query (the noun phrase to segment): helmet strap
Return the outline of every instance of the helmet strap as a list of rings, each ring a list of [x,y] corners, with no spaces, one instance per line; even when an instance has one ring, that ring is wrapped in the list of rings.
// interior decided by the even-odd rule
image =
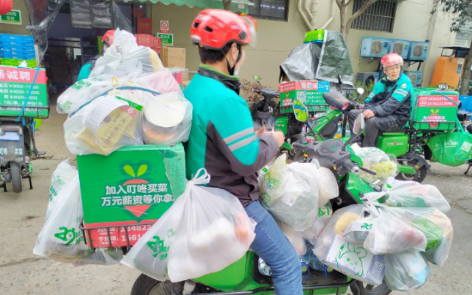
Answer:
[[[229,62],[225,55],[225,57],[227,64],[227,68],[229,75],[233,76],[235,71],[235,68],[238,62],[240,61],[241,57],[241,48],[238,44],[239,53],[238,51],[238,56],[234,65],[231,67]]]

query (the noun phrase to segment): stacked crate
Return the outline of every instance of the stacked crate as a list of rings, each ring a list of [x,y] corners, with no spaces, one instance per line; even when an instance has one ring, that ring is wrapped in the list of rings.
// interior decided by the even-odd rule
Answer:
[[[9,66],[19,66],[22,61],[26,61],[28,67],[37,67],[35,48],[34,47],[34,36],[28,36],[5,34],[0,34],[0,61],[2,65]]]

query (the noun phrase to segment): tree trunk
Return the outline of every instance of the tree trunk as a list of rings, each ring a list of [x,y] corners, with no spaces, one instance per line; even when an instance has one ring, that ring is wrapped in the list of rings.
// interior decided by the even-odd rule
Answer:
[[[224,10],[228,10],[228,11],[230,10],[231,2],[233,0],[222,0],[223,2],[223,4]]]
[[[469,83],[471,76],[471,70],[470,70],[472,63],[472,41],[471,39],[471,44],[467,55],[465,60],[462,75],[462,81],[460,90],[460,94],[463,95],[468,95]]]
[[[343,34],[345,34],[345,22],[346,10],[347,10],[345,5],[343,4],[339,6],[340,12],[340,31],[344,36],[346,40],[347,36]]]

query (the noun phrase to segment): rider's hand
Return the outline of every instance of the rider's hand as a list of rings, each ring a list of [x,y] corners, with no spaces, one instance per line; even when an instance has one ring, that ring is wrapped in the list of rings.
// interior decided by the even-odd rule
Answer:
[[[283,132],[279,131],[275,131],[273,134],[276,139],[278,143],[279,148],[282,144],[283,144],[285,140],[285,136],[284,136]]]
[[[364,118],[367,119],[368,119],[375,116],[375,113],[371,110],[367,110],[363,112]]]
[[[258,135],[266,132],[266,129],[264,124],[260,129],[256,131],[257,136]]]

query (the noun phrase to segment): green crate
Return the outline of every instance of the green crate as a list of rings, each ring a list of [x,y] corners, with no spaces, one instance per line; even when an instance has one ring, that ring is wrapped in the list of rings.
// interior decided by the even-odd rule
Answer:
[[[309,31],[307,32],[303,41],[304,43],[317,42],[321,42],[324,40],[325,30],[312,30],[314,31]]]
[[[20,64],[23,60],[14,59],[10,59],[0,58],[0,61],[1,65],[10,66],[19,66]],[[32,60],[26,60],[28,68],[33,68],[37,67],[37,63],[36,59],[30,59]]]
[[[458,107],[457,105],[459,101],[459,93],[455,91],[443,91],[436,89],[421,88],[414,90],[412,101],[412,107],[410,123],[410,127],[419,130],[440,130],[444,131],[449,130],[454,130],[456,126],[456,119]],[[453,101],[450,101],[442,95],[446,96]]]

